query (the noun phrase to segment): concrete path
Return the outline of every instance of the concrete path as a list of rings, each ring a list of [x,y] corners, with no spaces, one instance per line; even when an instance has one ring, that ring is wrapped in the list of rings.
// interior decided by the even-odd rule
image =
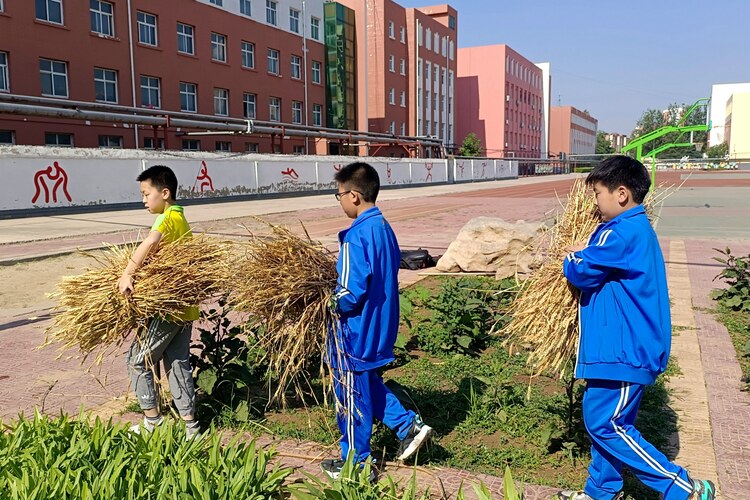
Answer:
[[[746,224],[750,198],[750,182],[729,173],[712,173],[704,179],[696,173],[664,205],[658,227],[667,260],[674,310],[674,324],[679,327],[673,353],[684,374],[673,380],[674,399],[669,404],[679,416],[678,462],[689,467],[696,477],[717,478],[724,499],[743,500],[750,497],[750,399],[741,389],[741,375],[728,334],[706,309],[713,307],[707,293],[718,284],[710,281],[721,269],[712,259],[714,246],[730,246],[737,254],[750,251],[750,225]],[[29,310],[22,313],[0,310],[0,418],[9,418],[43,404],[45,413],[76,412],[80,406],[91,410],[120,405],[127,387],[121,355],[96,377],[85,372],[74,359],[55,359],[55,350],[34,348],[42,342],[46,310]],[[422,246],[439,256],[468,219],[482,214],[510,219],[541,220],[560,203],[574,178],[567,176],[384,191],[379,202],[404,248]],[[153,216],[137,211],[0,221],[0,262],[9,266],[18,261],[73,251],[79,247],[98,247],[102,241],[117,243],[137,238],[137,230],[148,227]],[[192,224],[207,231],[240,237],[246,230],[238,225],[249,222],[248,215],[261,215],[270,222],[292,224],[303,221],[314,238],[332,244],[337,231],[348,225],[332,195],[191,206],[186,209]],[[462,481],[467,498],[475,498],[469,484],[482,479],[496,494],[502,490],[502,479],[453,470],[430,468],[416,470],[419,484],[430,487],[430,492],[453,499]],[[282,441],[273,444],[284,453],[284,462],[317,473],[317,457],[333,453],[317,444]],[[548,498],[554,489],[526,485],[526,499]],[[408,480],[414,470],[387,467],[386,472]],[[680,182],[682,172],[661,175],[659,181]],[[401,274],[402,282],[417,279],[414,272]]]

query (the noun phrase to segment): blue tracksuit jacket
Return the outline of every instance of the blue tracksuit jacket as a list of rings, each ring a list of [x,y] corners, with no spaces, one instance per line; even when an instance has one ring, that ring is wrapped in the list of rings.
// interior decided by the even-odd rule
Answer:
[[[393,347],[395,343],[399,324],[399,306],[398,273],[400,261],[400,252],[394,232],[377,207],[373,207],[358,216],[349,228],[339,233],[340,252],[337,267],[339,277],[336,291],[337,309],[341,319],[340,337],[346,370],[357,371],[371,370],[385,365],[394,360]]]
[[[589,239],[587,248],[570,254],[564,259],[563,270],[570,283],[581,290],[580,311],[580,334],[576,372],[576,378],[612,380],[650,385],[666,368],[671,346],[671,317],[664,261],[657,238],[643,207],[639,205],[598,226]]]

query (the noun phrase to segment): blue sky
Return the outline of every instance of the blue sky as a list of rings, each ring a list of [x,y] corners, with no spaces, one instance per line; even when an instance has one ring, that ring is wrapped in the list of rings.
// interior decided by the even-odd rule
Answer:
[[[702,97],[710,97],[711,84],[750,82],[750,0],[627,0],[623,2],[584,0],[455,0],[447,2],[459,12],[459,48],[504,43],[534,62],[550,62],[553,74],[551,104],[569,105],[587,110],[599,121],[599,130],[629,134],[644,110],[654,108],[663,109],[673,102],[690,103]],[[444,2],[395,0],[405,7],[420,7]]]

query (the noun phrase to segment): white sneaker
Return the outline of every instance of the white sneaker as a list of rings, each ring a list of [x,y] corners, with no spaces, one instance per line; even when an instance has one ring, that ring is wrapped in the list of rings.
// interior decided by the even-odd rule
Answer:
[[[396,460],[401,461],[405,460],[413,455],[430,437],[433,431],[431,427],[423,423],[420,416],[417,414],[405,439],[401,441],[399,449],[397,453]]]
[[[158,420],[152,420],[146,417],[139,423],[134,425],[129,428],[129,432],[137,434],[147,434],[153,432],[156,427],[160,425],[164,422],[164,418],[161,416],[159,416]]]
[[[189,426],[191,425],[185,425],[186,436],[186,440],[189,441],[194,439],[198,439],[203,435],[200,431],[200,425]]]

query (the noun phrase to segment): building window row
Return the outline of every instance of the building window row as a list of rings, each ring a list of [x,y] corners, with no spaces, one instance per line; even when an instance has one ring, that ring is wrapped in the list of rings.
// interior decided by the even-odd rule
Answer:
[[[90,0],[91,31],[99,34],[103,36],[114,37],[113,6],[111,3],[99,0]]]

